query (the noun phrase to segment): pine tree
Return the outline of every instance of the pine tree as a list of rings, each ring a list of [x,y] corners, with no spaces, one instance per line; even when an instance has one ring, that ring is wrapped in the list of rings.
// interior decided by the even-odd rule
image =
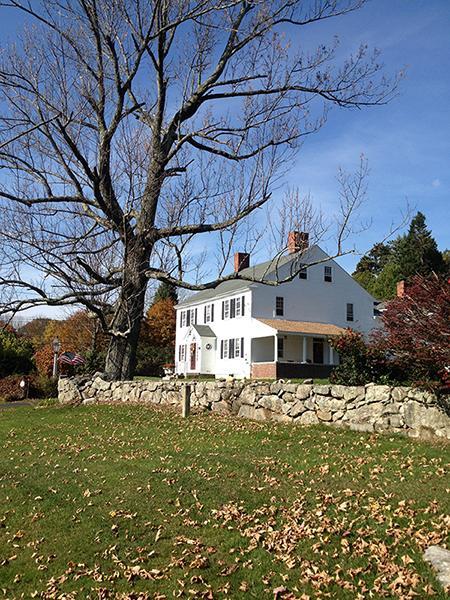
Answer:
[[[162,300],[170,299],[175,305],[178,301],[178,296],[176,286],[165,282],[161,282],[157,289],[153,298],[152,305],[153,305]]]
[[[399,237],[389,244],[378,243],[360,260],[353,274],[354,279],[371,294],[379,300],[385,300],[393,298],[396,294],[396,285],[398,281],[410,279],[417,275],[429,276],[433,274],[443,274],[449,271],[449,264],[442,253],[438,250],[436,242],[431,233],[427,228],[424,213],[418,212],[411,222],[408,233]]]
[[[368,253],[361,258],[356,267],[354,274],[368,272],[378,276],[389,260],[392,252],[389,244],[380,243],[376,243]]]
[[[442,253],[438,250],[436,242],[426,225],[426,219],[422,212],[418,212],[411,222],[408,234],[397,239],[393,246],[393,256],[392,260],[398,265],[401,279],[408,279],[416,275],[428,276],[432,273],[440,274],[445,272],[445,264]]]

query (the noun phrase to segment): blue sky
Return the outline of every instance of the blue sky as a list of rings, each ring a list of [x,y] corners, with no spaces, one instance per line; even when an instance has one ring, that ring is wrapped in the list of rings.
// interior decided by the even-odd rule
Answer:
[[[356,168],[361,152],[367,157],[370,166],[369,197],[361,213],[362,219],[372,221],[371,227],[351,241],[362,252],[384,237],[392,221],[399,222],[408,201],[413,211],[421,210],[426,216],[428,224],[441,249],[450,248],[449,220],[450,194],[450,0],[372,0],[363,9],[342,18],[326,21],[305,30],[308,37],[301,40],[310,45],[331,39],[335,34],[341,39],[343,52],[355,51],[361,42],[379,48],[388,74],[406,68],[406,76],[401,83],[398,96],[386,106],[355,110],[333,109],[324,128],[305,142],[287,178],[289,184],[312,196],[327,211],[333,211],[337,203],[336,173],[340,165],[349,170]],[[0,36],[3,41],[13,36],[17,25],[13,11],[0,9]],[[359,257],[349,256],[339,260],[345,269],[352,271]]]
[[[289,176],[290,183],[312,193],[313,197],[326,209],[336,206],[336,172],[340,165],[350,170],[356,166],[361,152],[367,157],[370,166],[369,195],[361,216],[372,221],[372,226],[353,240],[358,250],[365,250],[383,237],[392,220],[400,223],[400,216],[408,201],[412,209],[423,211],[441,250],[450,247],[449,221],[450,199],[450,0],[373,0],[361,10],[341,19],[333,20],[320,26],[321,37],[327,28],[329,35],[337,34],[342,40],[345,48],[352,49],[365,42],[380,49],[387,71],[393,72],[404,67],[408,70],[401,84],[398,95],[389,105],[361,110],[333,110],[325,127],[304,145]],[[358,257],[347,257],[340,261],[346,269],[353,269]]]

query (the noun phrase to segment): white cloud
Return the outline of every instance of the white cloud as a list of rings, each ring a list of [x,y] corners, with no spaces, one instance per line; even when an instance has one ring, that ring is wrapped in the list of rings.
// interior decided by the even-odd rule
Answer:
[[[437,178],[433,180],[431,184],[433,186],[431,187],[437,188],[441,186],[441,181]]]

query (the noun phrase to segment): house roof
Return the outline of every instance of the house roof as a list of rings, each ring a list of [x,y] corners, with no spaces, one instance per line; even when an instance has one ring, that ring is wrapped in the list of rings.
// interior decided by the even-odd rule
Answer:
[[[335,325],[326,323],[307,322],[299,321],[293,321],[278,319],[260,319],[257,320],[279,332],[292,333],[299,333],[317,335],[338,335],[344,333],[345,329]]]
[[[317,246],[311,246],[307,252],[278,256],[268,261],[241,270],[239,274],[241,276],[256,280],[258,282],[265,279],[273,279],[273,276],[279,268],[292,261],[294,270],[298,270],[299,264],[303,261],[307,262],[306,258],[310,250]],[[187,305],[212,299],[220,295],[242,291],[248,289],[252,281],[241,279],[232,279],[221,283],[214,288],[203,290],[198,292],[179,302],[178,306]]]
[[[193,327],[200,336],[201,337],[210,337],[215,338],[216,336],[212,329],[209,326],[205,325],[198,325],[197,324],[193,325]]]

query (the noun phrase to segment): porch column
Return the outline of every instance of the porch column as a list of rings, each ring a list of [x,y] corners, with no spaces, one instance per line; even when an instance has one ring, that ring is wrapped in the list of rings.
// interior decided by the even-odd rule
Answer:
[[[328,341],[329,351],[329,364],[332,365],[334,364],[334,351],[332,346]]]
[[[306,363],[307,359],[307,337],[303,335],[302,357],[302,362]]]

